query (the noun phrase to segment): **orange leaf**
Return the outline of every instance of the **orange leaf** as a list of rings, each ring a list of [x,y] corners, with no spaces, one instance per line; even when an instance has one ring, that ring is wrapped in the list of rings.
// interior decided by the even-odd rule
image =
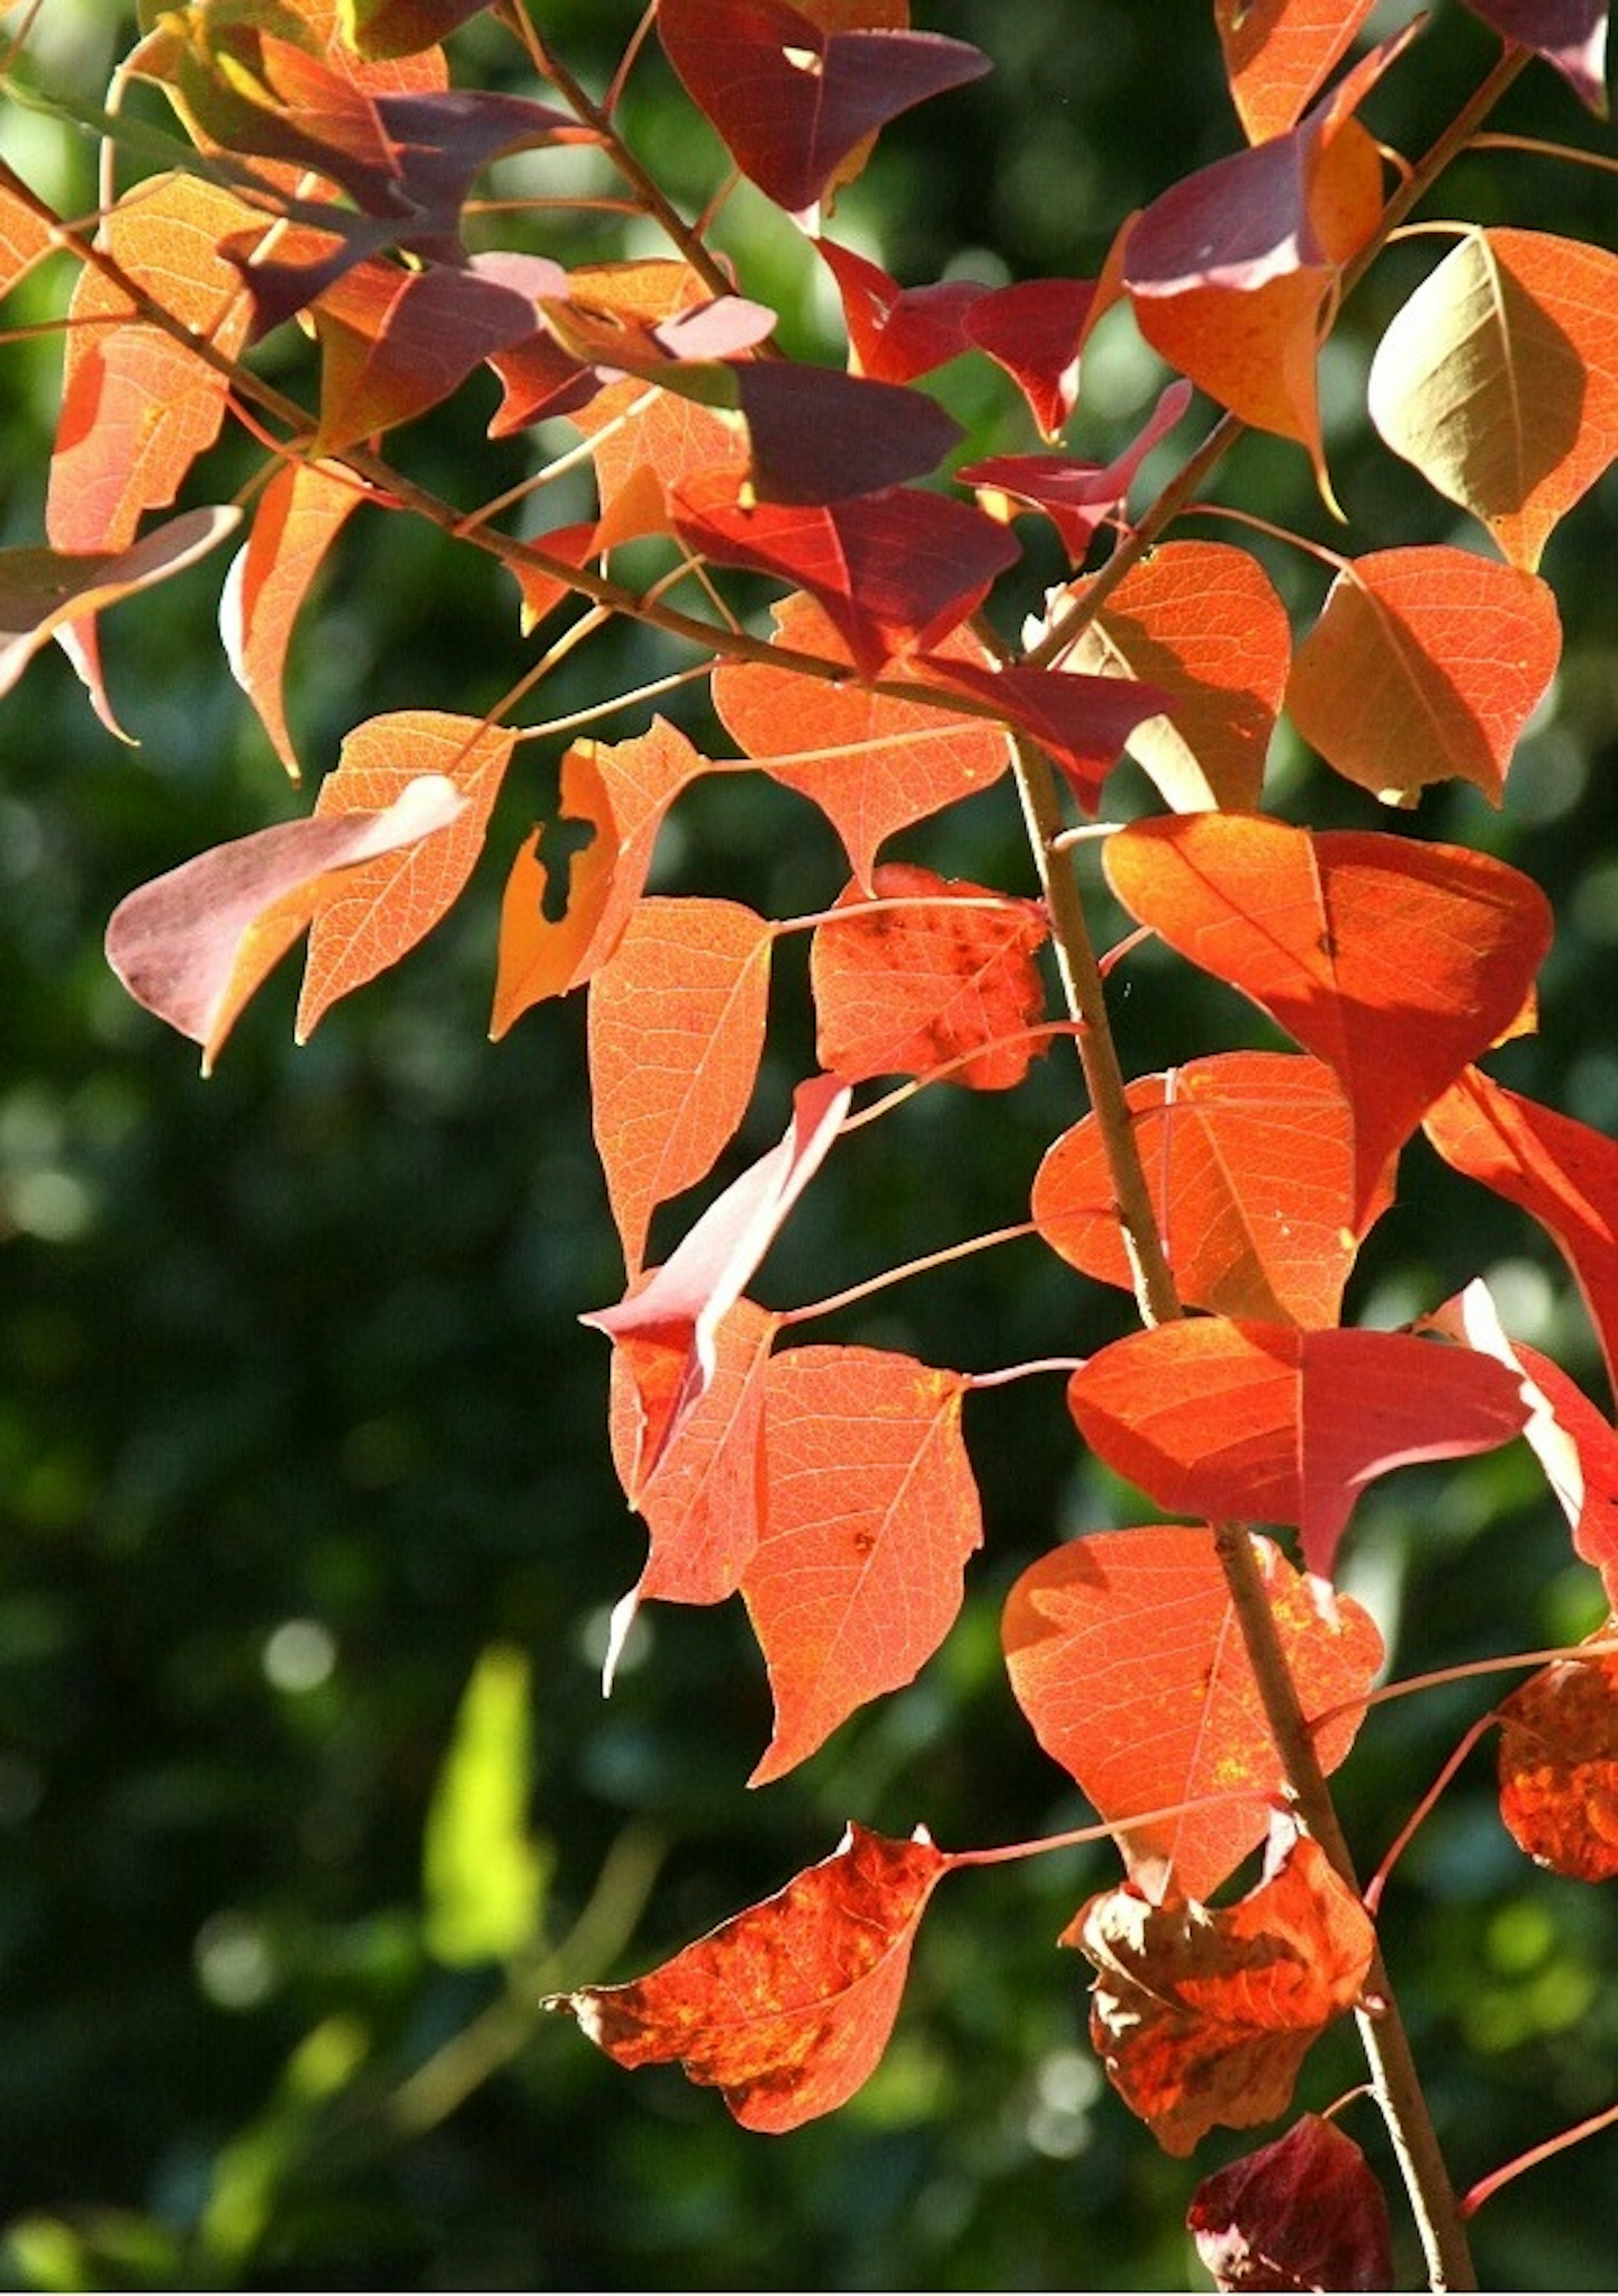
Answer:
[[[817,1023],[817,1056],[822,1067],[854,1082],[889,1073],[921,1075],[954,1062],[953,1079],[977,1090],[999,1090],[1019,1084],[1040,1046],[1025,1034],[1043,1011],[1044,988],[1034,956],[1047,937],[1047,922],[1039,904],[1009,898],[965,881],[949,882],[911,865],[888,865],[875,870],[873,887],[879,903],[904,902],[905,907],[867,906],[856,885],[839,898],[839,914],[817,927],[811,949],[810,977]]]
[[[949,1861],[920,1831],[908,1841],[893,1841],[850,1824],[833,1857],[796,1877],[776,1896],[727,1921],[641,1980],[552,1997],[543,2005],[571,2013],[595,2045],[625,2067],[678,2061],[692,2081],[719,2087],[730,2112],[743,2127],[780,2134],[837,2108],[860,2087],[881,2059],[897,2014],[916,1926]]]
[[[382,810],[423,774],[443,776],[465,801],[450,832],[423,844],[388,853],[349,872],[322,899],[314,918],[297,1018],[298,1040],[307,1040],[330,1006],[400,960],[433,928],[459,896],[481,850],[488,818],[511,758],[516,733],[469,717],[416,710],[386,714],[366,721],[345,737],[336,770],[323,782],[316,804],[316,816]]]
[[[1520,1012],[1553,931],[1549,905],[1530,878],[1482,853],[1373,832],[1309,832],[1270,820],[1207,814],[1138,822],[1106,841],[1103,867],[1120,900],[1183,955],[1238,988],[1337,1073],[1352,1106],[1355,1145],[1354,1224],[1367,1208],[1388,1159],[1468,1062],[1499,1038]]]
[[[629,1274],[641,1266],[651,1215],[658,1205],[704,1177],[742,1120],[752,1091],[763,1043],[773,929],[748,908],[724,900],[652,898],[641,901],[628,918],[618,949],[590,981],[588,1038],[595,1135]]]
[[[1351,1112],[1331,1070],[1304,1056],[1257,1053],[1213,1055],[1132,1083],[1126,1088],[1142,1164],[1180,1297],[1187,1303],[1230,1316],[1323,1327],[1335,1324],[1359,1238],[1392,1201],[1391,1171],[1385,1171],[1360,1222],[1353,1219],[1353,1146]],[[1031,1210],[1043,1237],[1064,1259],[1096,1279],[1132,1290],[1135,1280],[1123,1243],[1113,1182],[1096,1119],[1088,1116],[1051,1145],[1036,1176]]]
[[[590,439],[600,498],[598,546],[604,553],[642,536],[674,529],[669,498],[698,476],[715,472],[732,473],[737,484],[746,476],[750,461],[747,439],[741,424],[698,403],[629,377],[607,388],[569,417]]]
[[[738,745],[775,779],[813,800],[838,829],[860,885],[872,887],[876,851],[889,836],[1001,777],[1010,754],[1004,734],[983,720],[951,717],[948,711],[803,676],[767,664],[732,662],[717,666],[710,681],[714,707]],[[776,638],[784,646],[834,660],[850,660],[850,648],[816,600],[800,594],[775,607]],[[986,666],[987,657],[974,638],[957,631],[940,649],[945,657]]]
[[[1252,554],[1227,544],[1169,541],[1134,567],[1064,659],[1064,665],[1083,671],[1128,676],[1162,688],[1175,699],[1174,715],[1151,718],[1130,734],[1128,747],[1175,811],[1251,808],[1258,803],[1269,742],[1285,683],[1291,650],[1290,618],[1267,575]]]
[[[59,246],[53,226],[21,176],[0,161],[0,293],[10,292],[34,266]]]
[[[1354,2004],[1370,1965],[1376,1934],[1363,1907],[1312,1840],[1302,1836],[1249,1895],[1228,1909],[1179,1899],[1155,1908],[1128,1890],[1098,1896],[1085,1907],[1063,1939],[1079,1946],[1097,1970],[1090,2018],[1091,2038],[1116,2089],[1170,2154],[1183,2157],[1215,2124],[1244,2128],[1285,2111],[1304,2056],[1321,2030]]]
[[[431,774],[409,782],[384,812],[328,814],[275,825],[206,852],[125,897],[108,924],[105,952],[113,969],[135,999],[202,1046],[206,1073],[243,1004],[347,870],[424,841],[453,826],[467,802],[445,776]]]
[[[804,1760],[859,1704],[908,1683],[941,1642],[959,1610],[965,1562],[981,1542],[980,1504],[960,1430],[963,1379],[903,1356],[859,1348],[798,1349],[771,1358],[767,1392],[766,1529],[742,1580],[744,1598],[768,1667],[776,1721],[771,1744],[749,1781],[755,1785],[775,1779]]]
[[[1618,1656],[1558,1660],[1540,1671],[1502,1703],[1499,1765],[1501,1817],[1515,1841],[1536,1862],[1573,1879],[1594,1882],[1618,1877]],[[1611,1620],[1599,1633],[1611,1636]]]
[[[1299,1526],[1308,1568],[1329,1578],[1337,1542],[1361,1488],[1400,1465],[1466,1456],[1499,1446],[1522,1431],[1529,1414],[1517,1381],[1500,1365],[1475,1353],[1402,1333],[1357,1330],[1313,1331],[1206,1317],[1139,1331],[1098,1351],[1069,1382],[1069,1405],[1081,1434],[1108,1464],[1171,1512]]]
[[[1618,455],[1618,356],[1610,319],[1618,288],[1618,254],[1584,242],[1530,231],[1471,229],[1394,316],[1376,354],[1368,382],[1372,421],[1389,447],[1415,465],[1436,489],[1484,521],[1511,563],[1532,571],[1556,522]]]
[[[123,291],[95,268],[84,268],[70,304],[61,412],[46,505],[46,530],[56,547],[71,550],[119,549],[134,539],[143,512],[172,503],[195,457],[213,442],[224,420],[228,386],[226,377],[158,326],[139,321]],[[238,273],[218,251],[219,241],[249,226],[262,233],[266,219],[231,194],[193,176],[168,176],[143,181],[104,218],[97,242],[147,294],[196,337],[234,359],[245,340],[251,308]]]
[[[233,563],[220,607],[221,634],[233,674],[253,702],[279,757],[295,780],[300,772],[284,714],[283,685],[287,652],[295,618],[332,543],[365,494],[360,486],[336,466],[299,460],[284,462],[263,490],[248,541]]]
[[[1554,594],[1537,577],[1446,545],[1426,545],[1372,554],[1347,563],[1335,579],[1320,617],[1299,649],[1285,698],[1297,729],[1339,773],[1391,803],[1412,803],[1422,786],[1453,776],[1474,783],[1498,806],[1515,742],[1554,677],[1560,652],[1560,627]]]
[[[1375,2290],[1392,2286],[1392,2224],[1385,2195],[1359,2148],[1334,2122],[1311,2113],[1302,2116],[1285,2136],[1222,2169],[1199,2185],[1187,2217],[1202,2262],[1220,2292],[1276,2288],[1288,2290]]]
[[[1440,1155],[1454,1168],[1528,1211],[1556,1240],[1577,1279],[1604,1352],[1610,1382],[1618,1388],[1618,1144],[1580,1122],[1502,1087],[1471,1067],[1429,1111],[1423,1126]]]
[[[1018,1578],[1006,1604],[1001,1630],[1013,1690],[1044,1750],[1072,1776],[1105,1820],[1225,1793],[1228,1801],[1131,1828],[1118,1839],[1134,1888],[1155,1904],[1169,1895],[1208,1897],[1264,1836],[1286,1779],[1235,1616],[1212,1531],[1203,1527],[1130,1529],[1079,1537],[1042,1557]],[[1271,1541],[1250,1540],[1306,1722],[1342,1707],[1314,1737],[1321,1768],[1329,1774],[1346,1757],[1357,1732],[1384,1647],[1375,1623],[1359,1604],[1301,1577]]]
[[[1231,94],[1248,141],[1255,144],[1291,129],[1352,42],[1376,0],[1215,0],[1215,16]]]
[[[585,740],[571,746],[562,762],[558,820],[587,824],[590,840],[569,860],[565,911],[558,917],[549,915],[550,873],[541,855],[546,833],[539,830],[518,853],[505,890],[500,928],[497,978],[489,1034],[497,1040],[531,1004],[582,985],[612,955],[643,891],[661,822],[679,791],[710,765],[678,730],[658,716],[646,734],[614,746]]]
[[[714,1332],[714,1369],[710,1385],[693,1412],[678,1444],[666,1451],[634,1500],[646,1521],[651,1546],[635,1597],[694,1604],[719,1603],[735,1591],[759,1538],[761,1511],[764,1374],[779,1320],[743,1298],[734,1305]],[[614,1465],[627,1493],[634,1490],[644,1418],[629,1357],[622,1349],[613,1351],[610,1433]]]

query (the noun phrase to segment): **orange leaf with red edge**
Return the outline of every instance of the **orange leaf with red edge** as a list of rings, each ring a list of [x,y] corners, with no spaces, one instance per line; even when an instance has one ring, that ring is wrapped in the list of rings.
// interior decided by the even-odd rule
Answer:
[[[1225,1795],[1229,1799],[1133,1827],[1117,1837],[1133,1886],[1150,1900],[1210,1895],[1265,1835],[1286,1777],[1235,1614],[1212,1531],[1202,1526],[1129,1529],[1078,1537],[1042,1557],[1020,1576],[1006,1605],[1001,1634],[1013,1691],[1043,1749],[1070,1774],[1109,1824],[1138,1812]],[[1306,1723],[1328,1715],[1313,1734],[1317,1758],[1328,1775],[1349,1753],[1384,1650],[1376,1624],[1359,1604],[1301,1576],[1269,1539],[1249,1541]]]
[[[1367,555],[1343,565],[1319,617],[1298,649],[1285,699],[1296,727],[1337,772],[1391,803],[1408,804],[1430,783],[1455,777],[1472,782],[1498,807],[1512,755],[1523,728],[1550,685],[1559,660],[1561,632],[1554,593],[1535,576],[1445,545],[1426,545]]]
[[[965,1561],[981,1543],[981,1511],[960,1425],[965,1382],[958,1373],[929,1367],[908,1357],[850,1346],[793,1349],[771,1359],[767,1385],[767,1498],[764,1532],[743,1578],[743,1594],[768,1668],[776,1718],[771,1743],[749,1781],[757,1786],[801,1763],[860,1704],[908,1683],[941,1643],[961,1606]]]
[[[1334,1871],[1318,1843],[1302,1835],[1268,1870],[1261,1884],[1232,1907],[1210,1907],[1182,1898],[1154,1907],[1128,1889],[1091,1898],[1063,1939],[1080,1948],[1096,1969],[1090,2018],[1091,2038],[1112,2083],[1167,2152],[1184,2157],[1214,2125],[1245,2128],[1274,2118],[1287,2107],[1302,2060],[1324,2028],[1353,2005],[1365,1981],[1375,1948],[1375,1930],[1355,1894]]]
[[[779,1319],[743,1298],[735,1303],[715,1328],[713,1376],[676,1443],[668,1448],[644,1483],[637,1479],[644,1414],[628,1354],[614,1350],[611,1390],[610,1437],[615,1470],[645,1521],[651,1545],[635,1596],[691,1604],[718,1603],[734,1592],[758,1541],[762,1516],[764,1374]]]
[[[643,1281],[635,1278],[619,1304],[582,1316],[580,1321],[605,1332],[627,1358],[639,1407],[639,1424],[628,1492],[633,1504],[663,1457],[672,1451],[712,1385],[717,1369],[717,1333],[756,1271],[786,1217],[834,1144],[850,1104],[850,1088],[839,1078],[818,1075],[798,1086],[792,1120],[783,1139],[725,1189],[686,1234],[667,1262]]]
[[[1326,1328],[1338,1322],[1343,1292],[1361,1237],[1392,1199],[1390,1168],[1359,1220],[1353,1213],[1353,1140],[1351,1111],[1332,1070],[1307,1056],[1253,1053],[1211,1055],[1131,1083],[1126,1090],[1143,1170],[1180,1297],[1185,1303],[1229,1316]],[[1135,1280],[1123,1242],[1108,1160],[1095,1118],[1090,1115],[1053,1143],[1036,1175],[1031,1210],[1042,1236],[1065,1260],[1099,1280],[1132,1291]]]
[[[1367,2291],[1390,2288],[1393,2281],[1391,2219],[1385,2194],[1359,2148],[1335,2122],[1310,2112],[1301,2117],[1285,2137],[1228,2165],[1199,2184],[1187,2217],[1203,2265],[1220,2292],[1261,2289]]]
[[[812,800],[836,826],[860,885],[872,886],[877,850],[889,836],[997,780],[1008,767],[1009,753],[1004,734],[986,720],[950,716],[947,710],[806,676],[767,663],[730,661],[716,666],[710,684],[714,707],[734,740],[774,778]],[[851,660],[847,644],[822,605],[801,594],[774,607],[775,635],[781,646],[834,660]],[[942,648],[945,658],[982,664],[988,660],[977,640],[965,630],[951,635]]]
[[[1135,823],[1106,841],[1103,863],[1111,887],[1131,914],[1189,960],[1239,989],[1337,1073],[1354,1112],[1356,1224],[1379,1183],[1387,1160],[1469,1062],[1499,1037],[1519,1015],[1552,935],[1550,906],[1532,880],[1489,855],[1376,832],[1310,832],[1271,820],[1204,814]]]
[[[275,825],[203,853],[125,897],[108,924],[105,950],[111,967],[136,1001],[202,1046],[206,1073],[246,1001],[348,870],[428,840],[453,827],[467,801],[446,777],[432,774],[412,780],[384,811],[331,813]]]
[[[1123,255],[1125,282],[1142,334],[1165,359],[1245,422],[1304,444],[1325,481],[1316,373],[1317,346],[1334,304],[1343,268],[1371,238],[1382,213],[1382,161],[1376,142],[1351,115],[1403,43],[1392,40],[1367,56],[1297,127],[1183,177],[1144,211],[1130,232]]]
[[[1232,97],[1249,142],[1256,144],[1292,128],[1349,47],[1375,5],[1375,0],[1215,0],[1216,21]]]
[[[1581,1122],[1499,1086],[1475,1068],[1469,1068],[1424,1119],[1424,1128],[1439,1154],[1452,1167],[1529,1212],[1554,1238],[1575,1275],[1603,1350],[1610,1382],[1618,1387],[1618,1144]]]
[[[949,882],[913,865],[886,865],[874,873],[875,907],[855,885],[847,889],[812,939],[810,977],[817,1019],[817,1056],[822,1067],[854,1081],[891,1073],[921,1075],[948,1065],[952,1079],[977,1090],[1002,1090],[1020,1083],[1032,1058],[1047,1047],[1027,1034],[1044,1009],[1044,985],[1034,957],[1048,936],[1047,919],[1038,903],[1011,899],[965,881]]]
[[[1618,354],[1610,319],[1618,287],[1618,253],[1582,242],[1519,229],[1470,229],[1394,316],[1373,359],[1367,389],[1371,416],[1384,440],[1443,495],[1484,522],[1512,564],[1532,571],[1556,524],[1618,455]]]
[[[1596,1883],[1618,1876],[1618,1654],[1558,1660],[1536,1674],[1501,1703],[1499,1770],[1501,1817],[1515,1841],[1537,1863],[1575,1880]],[[1612,1636],[1612,1620],[1599,1631],[1602,1639]]]
[[[1302,1332],[1294,1328],[1203,1317],[1136,1332],[1101,1349],[1069,1382],[1068,1402],[1080,1433],[1108,1464],[1170,1512],[1298,1526],[1308,1568],[1329,1578],[1337,1542],[1362,1487],[1397,1466],[1466,1456],[1498,1447],[1522,1431],[1529,1414],[1517,1381],[1502,1365],[1474,1352],[1402,1333],[1351,1329]]]
[[[531,1004],[583,985],[615,949],[644,889],[661,819],[681,790],[710,768],[707,761],[678,729],[658,716],[646,734],[620,743],[576,742],[567,751],[561,767],[559,821],[581,824],[590,832],[587,844],[570,857],[563,914],[554,916],[551,873],[544,862],[545,830],[539,830],[519,851],[506,885],[500,923],[497,976],[489,1034],[497,1040]]]
[[[752,1091],[763,1044],[774,927],[741,905],[719,900],[651,898],[634,907],[616,950],[590,980],[588,1040],[595,1135],[628,1273],[639,1270],[652,1214],[658,1205],[704,1177],[742,1120]]]
[[[1139,679],[1173,697],[1172,715],[1149,718],[1131,731],[1127,746],[1174,811],[1249,809],[1258,805],[1269,739],[1286,683],[1292,648],[1290,618],[1268,576],[1253,554],[1227,544],[1170,541],[1133,566],[1063,659],[1075,669]],[[1070,594],[1082,599],[1083,585]]]
[[[320,904],[313,922],[297,1019],[298,1040],[305,1041],[333,1004],[400,960],[439,922],[463,890],[481,850],[488,820],[517,741],[516,732],[471,717],[415,710],[384,714],[357,727],[344,739],[337,769],[322,782],[316,815],[383,810],[422,775],[443,775],[465,801],[451,830],[428,844],[402,849],[351,870]]]
[[[909,1841],[894,1841],[850,1824],[833,1857],[798,1876],[776,1896],[727,1921],[646,1977],[621,1986],[586,1988],[546,2001],[545,2006],[573,2014],[595,2045],[625,2067],[678,2061],[692,2081],[719,2087],[731,2113],[744,2128],[780,2134],[841,2106],[869,2078],[887,2045],[901,1997],[915,1933],[933,1888],[951,1863],[920,1830]]]
[[[285,718],[283,689],[286,660],[295,619],[336,536],[365,496],[365,489],[339,466],[297,460],[286,462],[275,472],[260,496],[248,541],[233,562],[220,607],[221,635],[234,676],[253,702],[278,756],[294,779],[299,778],[299,766]]]

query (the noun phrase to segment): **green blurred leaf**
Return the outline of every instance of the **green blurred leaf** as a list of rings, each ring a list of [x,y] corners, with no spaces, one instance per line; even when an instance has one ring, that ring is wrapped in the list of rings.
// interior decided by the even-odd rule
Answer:
[[[481,1652],[460,1705],[455,1733],[438,1779],[425,1827],[423,1872],[427,1948],[440,1961],[453,1966],[505,1958],[523,1947],[538,1927],[545,1882],[545,1862],[525,1824],[531,1784],[530,1667],[527,1654],[510,1645],[494,1644]]]
[[[238,2265],[252,2254],[270,2221],[277,2194],[288,2175],[310,2151],[311,2124],[322,2106],[350,2080],[369,2051],[371,2035],[357,2019],[341,2015],[326,2018],[306,2036],[289,2058],[275,2092],[262,2113],[219,2151],[201,2228],[204,2252],[213,2268]]]

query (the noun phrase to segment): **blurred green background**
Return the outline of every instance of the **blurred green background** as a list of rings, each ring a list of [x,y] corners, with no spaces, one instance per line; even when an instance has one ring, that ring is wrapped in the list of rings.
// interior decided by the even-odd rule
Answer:
[[[110,677],[137,750],[106,737],[60,659],[40,660],[0,714],[0,2274],[14,2287],[1120,2288],[1201,2284],[1181,2226],[1195,2178],[1255,2140],[1210,2141],[1193,2165],[1167,2161],[1107,2091],[1085,2045],[1083,1971],[1053,1939],[1113,1864],[1098,1851],[963,1875],[928,1914],[896,2039],[877,2078],[841,2115],[780,2141],[747,2136],[673,2071],[625,2076],[535,2004],[544,1991],[634,1973],[831,1850],[846,1818],[966,1847],[1077,1824],[1086,1813],[1016,1715],[998,1661],[998,1610],[1015,1573],[1061,1533],[1138,1518],[1138,1504],[1076,1451],[1055,1381],[978,1398],[967,1419],[989,1527],[961,1622],[914,1687],[854,1718],[804,1771],[755,1796],[743,1784],[768,1734],[768,1690],[739,1610],[657,1612],[604,1705],[597,1684],[606,1613],[641,1565],[603,1436],[607,1350],[573,1320],[621,1287],[587,1125],[580,999],[529,1015],[500,1046],[484,1041],[504,861],[553,802],[559,741],[524,753],[473,889],[427,947],[292,1049],[292,968],[257,999],[206,1085],[193,1052],[126,1001],[99,955],[104,919],[124,890],[206,845],[301,810],[218,653],[214,564],[108,620]],[[896,125],[835,226],[905,280],[1095,271],[1121,215],[1237,140],[1203,0],[937,0],[918,19],[986,48],[995,76]],[[1460,2184],[1610,2099],[1618,2085],[1618,1992],[1610,1898],[1535,1873],[1501,1831],[1482,1751],[1406,1857],[1385,1911],[1390,1957]],[[1488,846],[1536,873],[1559,906],[1541,1037],[1503,1054],[1498,1073],[1608,1129],[1618,1124],[1618,485],[1609,472],[1547,555],[1568,628],[1565,668],[1495,816],[1474,792],[1429,796],[1416,828]],[[1351,1575],[1407,1672],[1586,1632],[1601,1605],[1518,1446],[1474,1466],[1393,1478],[1358,1511]],[[487,708],[528,660],[503,577],[402,520],[365,512],[346,533],[293,652],[293,731],[316,774],[349,726],[386,707]],[[1022,1214],[1038,1156],[1079,1104],[1061,1057],[1005,1101],[931,1093],[823,1175],[759,1288],[782,1305]],[[1596,1378],[1590,1334],[1560,1266],[1514,1214],[1439,1173],[1419,1142],[1355,1286],[1356,1313],[1394,1323],[1488,1271],[1513,1330]],[[1128,1316],[1026,1242],[886,1295],[825,1331],[972,1368],[1094,1346]],[[820,816],[786,791],[730,781],[681,805],[658,880],[791,914],[832,898],[844,870]],[[1434,252],[1418,241],[1379,265],[1326,356],[1330,459],[1354,549],[1478,537],[1367,431],[1363,374],[1379,331]],[[1480,2265],[1493,2284],[1611,2287],[1613,2134],[1513,2185],[1477,2222]],[[1473,1685],[1376,1714],[1342,1782],[1344,1812],[1368,1870],[1489,1691]],[[1441,211],[1615,241],[1611,176],[1494,152],[1455,171]],[[1244,1008],[1181,968],[1140,957],[1119,1007],[1132,1070],[1255,1038]],[[59,360],[50,338],[3,346],[4,541],[37,541]],[[825,292],[790,228],[743,190],[719,232],[795,349],[840,356]],[[1492,53],[1482,28],[1448,4],[1368,114],[1407,152],[1430,138]],[[525,474],[554,442],[482,442],[494,385],[391,442],[403,466],[469,504]],[[650,52],[625,101],[630,137],[692,212],[714,184],[717,148]],[[1006,789],[894,843],[894,856],[1027,887]],[[1127,437],[1161,379],[1124,323],[1098,336],[1072,445],[1100,460]],[[127,35],[119,9],[45,0],[33,76],[95,99]],[[550,718],[678,663],[660,643],[619,632],[586,647],[530,705]],[[1301,454],[1250,439],[1220,478],[1227,499],[1326,535]],[[92,155],[70,129],[6,105],[3,150],[44,191],[88,207]],[[619,0],[538,0],[546,36],[598,88],[639,12]],[[1033,444],[1008,386],[964,365],[939,381],[978,455]],[[1316,768],[1282,731],[1270,800],[1295,817],[1374,824],[1375,806]],[[807,1040],[790,978],[757,1106],[726,1172],[777,1136]],[[1515,89],[1499,124],[1589,144],[1603,135],[1542,67]],[[1351,2040],[1332,2036],[1309,2062],[1299,2102],[1319,2106],[1359,2077]],[[544,243],[568,262],[641,248],[609,217]],[[461,78],[510,73],[513,47],[483,21],[456,41]],[[15,327],[59,313],[66,283],[47,270],[7,303]],[[1260,545],[1301,612],[1318,601],[1319,569]],[[227,448],[193,492],[222,500],[253,464]],[[692,688],[669,706],[699,741],[715,735]],[[1375,2114],[1362,2104],[1346,2125],[1382,2161]]]

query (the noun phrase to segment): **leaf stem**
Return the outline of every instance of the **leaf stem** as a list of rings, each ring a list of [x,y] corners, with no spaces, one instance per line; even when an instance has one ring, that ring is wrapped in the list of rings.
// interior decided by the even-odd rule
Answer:
[[[1507,2182],[1559,2152],[1618,2122],[1618,2103],[1614,2104],[1517,2157],[1474,2185],[1461,2203],[1462,2214],[1469,2218]]]
[[[823,1316],[908,1279],[1007,1242],[1019,1240],[1039,1233],[1031,1220],[976,1235],[884,1272],[818,1300],[782,1313],[778,1319],[783,1329]],[[984,1383],[969,1378],[968,1384]]]

